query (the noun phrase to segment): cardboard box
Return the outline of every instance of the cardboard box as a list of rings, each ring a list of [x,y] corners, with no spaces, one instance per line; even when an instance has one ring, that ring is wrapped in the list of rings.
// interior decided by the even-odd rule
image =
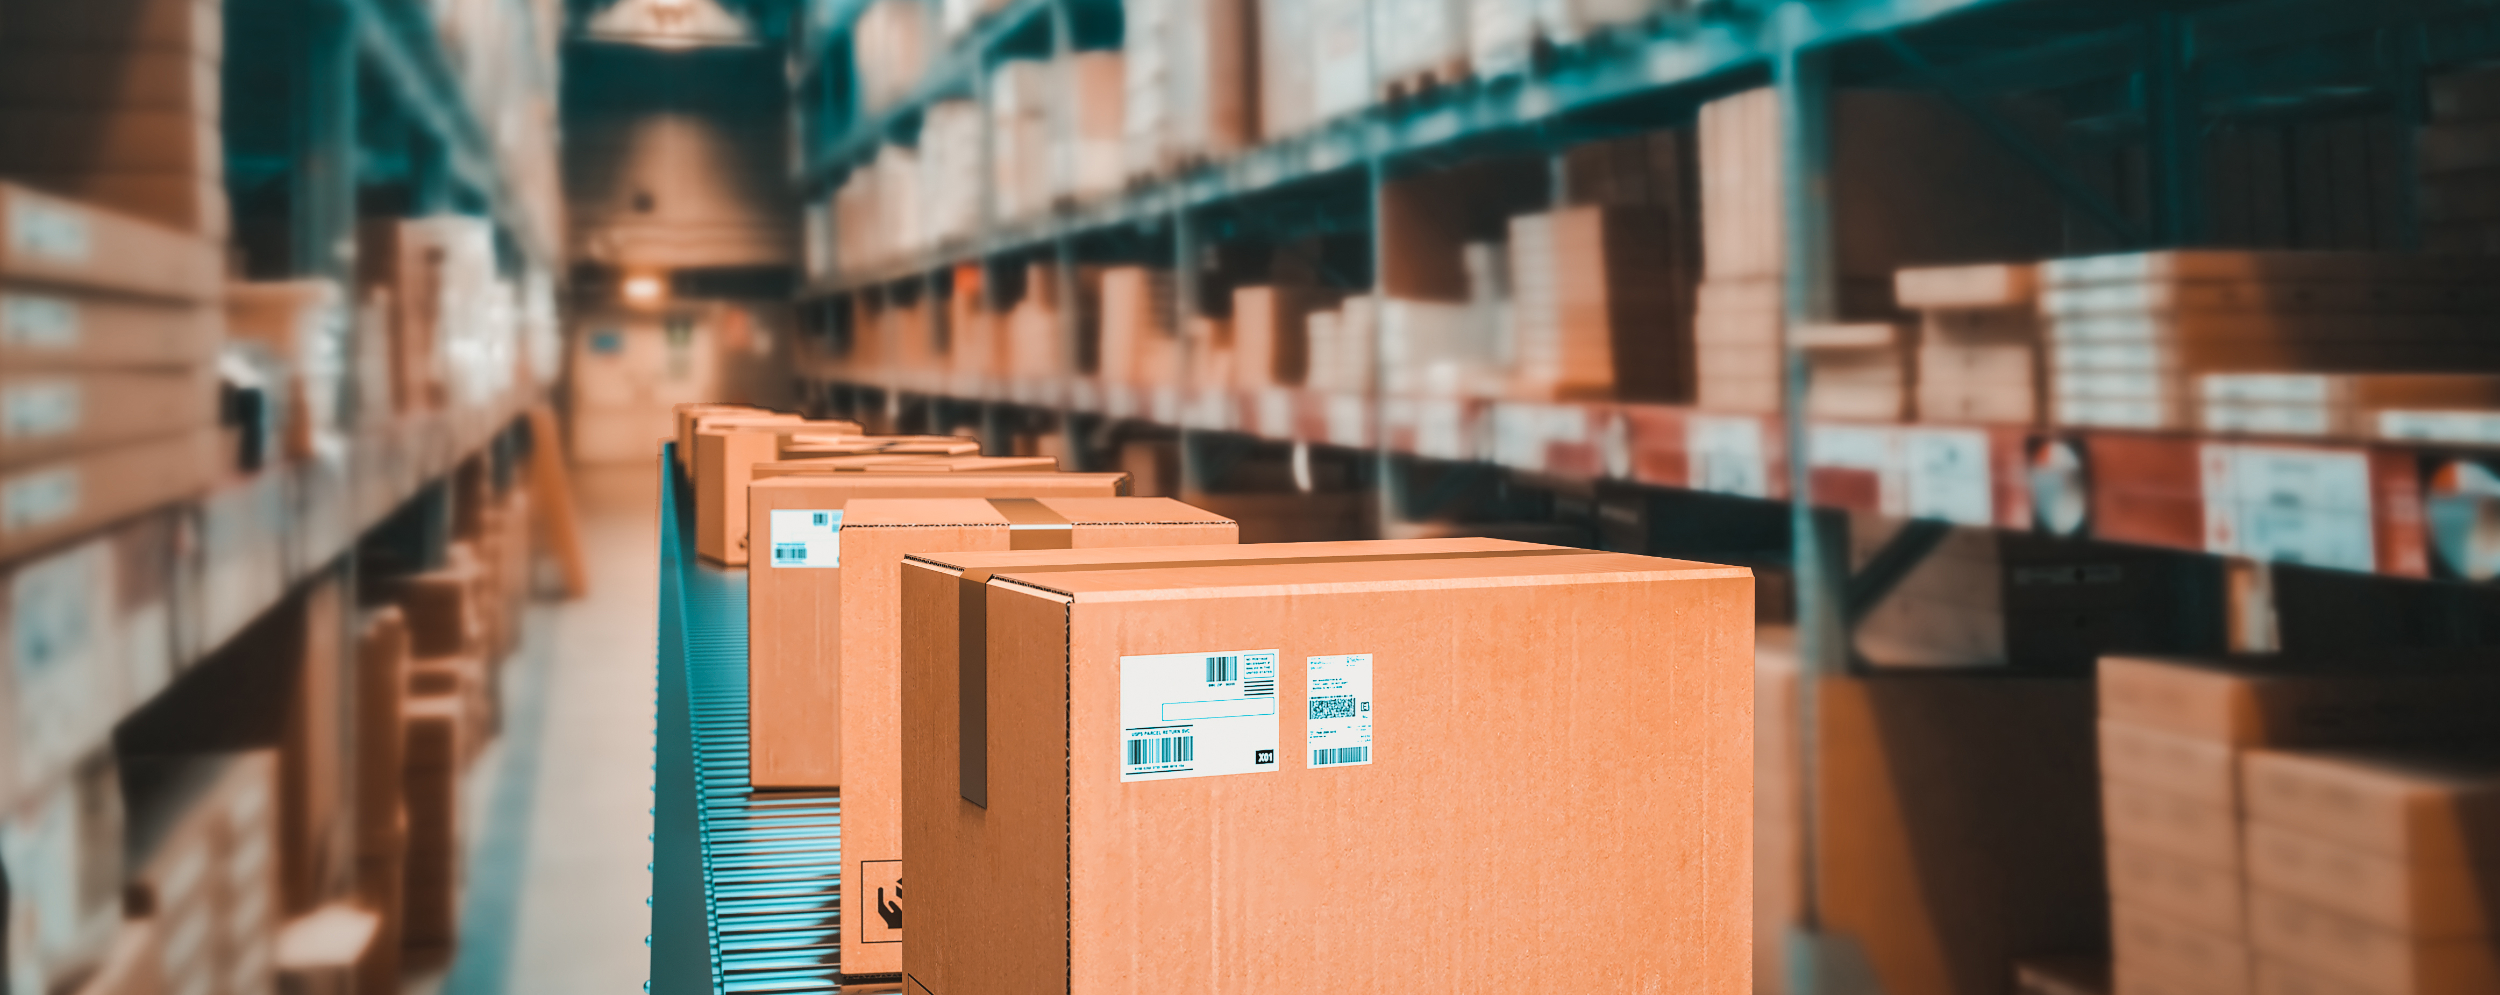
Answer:
[[[216,431],[204,430],[123,445],[0,472],[0,561],[4,561],[138,513],[198,494],[216,473]]]
[[[2108,879],[2111,898],[2116,903],[2144,908],[2180,922],[2230,935],[2245,935],[2244,882],[2238,868],[2227,864],[2212,864],[2181,857],[2160,849],[2114,840],[2108,851]]]
[[[213,359],[222,337],[223,319],[220,309],[198,304],[143,300],[39,286],[12,284],[0,278],[0,367],[14,371],[103,368],[183,368]]]
[[[769,551],[749,573],[750,779],[758,787],[837,787],[840,740],[823,734],[829,707],[840,700],[839,670],[822,665],[837,643],[842,591],[841,550],[845,508],[854,498],[1096,498],[1121,496],[1128,488],[1126,473],[1072,474],[846,474],[779,477],[758,482],[749,488],[750,512]]]
[[[0,281],[97,291],[184,302],[208,302],[218,300],[224,283],[224,260],[218,244],[199,235],[0,181],[0,275]]]
[[[834,670],[834,698],[806,704],[814,714],[836,719],[805,731],[813,739],[839,743],[826,768],[842,792],[845,865],[863,870],[902,866],[902,823],[899,582],[903,556],[1033,549],[1085,549],[1235,544],[1238,528],[1229,520],[1167,498],[1110,498],[1014,499],[861,499],[850,502],[841,521],[840,621],[830,629],[839,639],[821,641],[798,656]],[[841,962],[846,975],[885,974],[902,970],[900,944],[876,942],[878,893],[864,884],[845,891],[843,921],[866,926],[845,933]],[[759,572],[751,591],[769,577],[786,571]]]
[[[44,0],[8,0],[0,5],[0,21],[9,25],[5,40],[10,47],[37,42],[47,46],[67,44],[82,47],[108,46],[125,51],[177,52],[213,61],[223,55],[223,6],[213,0],[95,0],[67,5]],[[13,58],[19,53],[10,50],[6,55]]]
[[[2251,935],[2255,948],[2272,958],[2375,991],[2451,995],[2500,991],[2500,949],[2489,935],[2451,938],[2432,938],[2410,935],[2263,888],[2252,888],[2249,899]]]
[[[191,369],[74,372],[0,371],[0,467],[23,465],[114,445],[214,428],[217,421],[217,381],[211,370],[197,366]]]
[[[2415,936],[2443,938],[2490,935],[2500,923],[2500,879],[2477,864],[2406,859],[2259,822],[2248,822],[2244,831],[2250,884]]]
[[[279,977],[279,990],[294,995],[356,995],[363,967],[374,957],[380,936],[381,916],[355,903],[339,902],[286,922],[277,933],[273,947],[274,968]]]
[[[448,656],[476,651],[482,643],[483,627],[475,590],[479,582],[475,565],[453,565],[399,579],[396,601],[404,615],[410,651],[416,657]]]
[[[395,861],[406,843],[402,823],[400,783],[403,771],[403,746],[399,719],[406,694],[406,675],[411,650],[404,616],[398,606],[384,606],[375,610],[357,646],[354,713],[356,778],[354,808],[357,854],[362,858],[385,857]]]
[[[1058,470],[1057,458],[1047,456],[1019,457],[970,455],[958,456],[877,453],[860,455],[775,461],[755,464],[750,475],[756,480],[795,475],[834,473],[1048,473]]]
[[[130,216],[223,242],[232,234],[232,211],[221,171],[134,167],[86,169],[20,170],[13,177],[31,188],[126,213]],[[203,142],[214,136],[214,132],[189,136],[192,142]]]
[[[407,848],[403,875],[402,948],[411,967],[447,963],[457,940],[461,886],[459,778],[461,745],[466,735],[461,703],[450,696],[408,698],[401,711],[404,740],[403,799],[407,832]]]
[[[954,436],[881,436],[821,431],[800,427],[775,430],[780,439],[778,453],[780,459],[811,458],[826,456],[872,454],[955,455],[979,455],[981,445],[976,440]],[[802,426],[825,424],[810,422]]]
[[[926,473],[1055,472],[1056,460],[1048,457],[997,457],[890,454],[883,453],[800,460],[775,460],[776,437],[758,431],[698,431],[694,478],[696,501],[697,553],[733,567],[748,562],[748,526],[744,494],[753,481],[789,475],[872,471]]]
[[[2207,803],[2237,805],[2240,796],[2237,753],[2224,742],[2123,722],[2105,720],[2099,723],[2099,757],[2103,778],[2149,787]]]
[[[2246,753],[2242,763],[2250,819],[2411,863],[2456,866],[2487,865],[2500,855],[2500,755],[2385,751],[2303,752],[2262,750]]]
[[[2356,984],[2322,974],[2307,967],[2289,963],[2275,957],[2260,955],[2255,960],[2254,989],[2257,995],[2380,995],[2380,989]]]
[[[2284,664],[2236,664],[2212,661],[2104,656],[2099,663],[2100,715],[2106,720],[2172,731],[2237,746],[2313,746],[2454,739],[2487,730],[2491,709],[2500,704],[2500,680],[2480,675],[2419,672],[2360,674]]]
[[[904,949],[906,983],[937,995],[1006,991],[1262,991],[1333,987],[1386,991],[1530,987],[1567,973],[1594,989],[1738,993],[1751,987],[1752,579],[1743,569],[1483,540],[1425,540],[1336,547],[1246,546],[1219,549],[1236,560],[1101,570],[1102,553],[990,553],[907,559],[903,581],[906,853],[911,861],[913,937]],[[1535,943],[1480,943],[1485,901],[1533,906]],[[1525,714],[1569,736],[1500,732]],[[988,694],[964,701],[970,672]]]
[[[2148,990],[2204,993],[2208,995],[2244,995],[2251,990],[2251,952],[2247,943],[2237,937],[2189,926],[2161,914],[2121,904],[2112,908],[2112,943],[2117,990],[2121,993]]]
[[[2215,866],[2232,868],[2235,874],[2240,864],[2240,838],[2237,808],[2229,803],[2217,803],[2124,782],[2103,780],[2104,827],[2109,838]]]

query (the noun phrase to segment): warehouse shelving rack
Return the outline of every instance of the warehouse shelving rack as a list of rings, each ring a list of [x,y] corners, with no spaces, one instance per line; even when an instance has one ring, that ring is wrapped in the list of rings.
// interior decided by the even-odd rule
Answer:
[[[692,495],[672,458],[662,460],[661,571],[650,993],[825,993],[839,990],[840,803],[832,793],[755,793],[748,782],[746,593],[744,572],[704,565],[693,552]]]
[[[896,428],[943,432],[971,422],[995,445],[1005,424],[1057,426],[1077,463],[1115,426],[1177,440],[1183,494],[1207,490],[1211,452],[1264,443],[1335,452],[1368,469],[1386,522],[1447,490],[1412,482],[1420,468],[1497,468],[1526,485],[1744,499],[1678,504],[1680,513],[1740,507],[1755,524],[1780,501],[1797,595],[1798,654],[1807,675],[1863,671],[1850,645],[1853,621],[1962,526],[2071,543],[2071,548],[2161,550],[2215,560],[2181,600],[2216,609],[2210,651],[2272,649],[2273,576],[2303,551],[2262,537],[2261,517],[2359,534],[2365,555],[2312,564],[2409,593],[2417,580],[2453,580],[2431,554],[2437,524],[2424,521],[2424,486],[2439,467],[2500,459],[2500,420],[2470,419],[2422,428],[2419,438],[2319,439],[1987,425],[1824,422],[1803,417],[1804,359],[1787,349],[1787,409],[1779,415],[1732,414],[1666,405],[1389,397],[1379,386],[1353,393],[1104,382],[1083,376],[1030,379],[852,367],[832,353],[852,296],[935,286],[956,265],[1055,264],[1064,288],[1076,260],[1195,259],[1201,244],[1241,236],[1372,232],[1372,273],[1382,258],[1374,211],[1390,178],[1488,154],[1553,154],[1573,143],[1688,122],[1702,101],[1769,83],[1781,101],[1786,307],[1793,327],[1831,317],[1836,284],[1825,177],[1838,168],[1822,139],[1835,86],[1912,86],[1944,95],[2065,197],[2073,225],[2106,250],[2196,245],[2205,240],[2201,132],[2214,120],[2376,106],[2407,127],[2426,122],[2425,74],[2500,58],[2500,6],[2486,0],[2135,2],[2076,0],[1704,0],[1561,52],[1523,74],[1471,81],[1373,108],[1032,219],[1001,220],[985,205],[975,235],[893,264],[820,273],[801,295],[815,305],[817,348],[795,366],[820,408]],[[838,80],[849,23],[867,4],[844,0],[799,34],[802,187],[823,197],[886,142],[911,142],[930,103],[988,93],[984,76],[999,59],[1072,51],[1071,14],[1095,0],[1012,0],[957,40],[908,98],[866,113]],[[1983,99],[2007,91],[2056,89],[2070,96],[2069,110],[2142,142],[2145,188],[2134,210],[2079,180]],[[1843,511],[1908,521],[1851,573]],[[2257,466],[2331,472],[2352,484],[2335,496],[2270,485]],[[2460,616],[2443,623],[2446,638],[2487,639]],[[1801,683],[1800,728],[1814,728],[1811,680]],[[1809,961],[1791,961],[1798,991],[1814,991]],[[2387,247],[2419,247],[2421,232],[2404,230]],[[2156,507],[2125,525],[2111,509]],[[1817,928],[1810,897],[1799,925]]]

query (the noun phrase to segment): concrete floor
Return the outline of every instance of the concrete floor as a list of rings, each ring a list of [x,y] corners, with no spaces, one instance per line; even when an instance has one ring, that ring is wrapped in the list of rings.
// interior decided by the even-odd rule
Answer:
[[[426,986],[451,995],[626,995],[641,991],[648,972],[647,950],[656,629],[658,476],[656,459],[648,463],[576,466],[575,484],[592,587],[584,599],[539,607],[517,666],[506,668],[506,730],[468,788],[472,834],[460,954],[446,977]]]

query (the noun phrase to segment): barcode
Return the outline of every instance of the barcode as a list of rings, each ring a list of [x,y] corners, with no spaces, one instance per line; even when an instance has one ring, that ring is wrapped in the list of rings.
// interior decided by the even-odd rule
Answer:
[[[1355,763],[1363,763],[1368,761],[1368,746],[1355,746],[1351,747],[1313,749],[1311,763],[1313,767]]]
[[[807,553],[807,545],[802,544],[774,544],[773,555],[775,561],[788,561],[805,560]]]
[[[1235,655],[1206,657],[1206,679],[1209,684],[1231,683],[1239,680],[1239,657]]]
[[[1358,717],[1356,699],[1351,696],[1315,698],[1310,700],[1309,718],[1313,720],[1351,718]]]
[[[1126,745],[1126,764],[1130,766],[1194,762],[1194,736],[1182,735],[1130,739]]]
[[[829,513],[820,511],[812,513],[812,525],[819,527],[823,527],[829,524]]]

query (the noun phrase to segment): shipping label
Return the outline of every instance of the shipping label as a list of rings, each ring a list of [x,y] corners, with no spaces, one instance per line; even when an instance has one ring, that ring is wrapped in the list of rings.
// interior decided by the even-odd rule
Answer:
[[[1158,780],[1277,771],[1280,719],[1277,708],[1277,649],[1199,652],[1122,657],[1120,769],[1122,782]]]
[[[1307,661],[1308,710],[1307,758],[1310,768],[1371,764],[1374,759],[1372,741],[1373,704],[1372,685],[1372,658],[1368,653],[1310,657]]]
[[[42,438],[75,432],[82,420],[82,392],[77,382],[66,380],[36,380],[0,385],[0,438]]]
[[[65,299],[40,295],[0,293],[0,345],[18,348],[50,350],[66,350],[76,346],[81,336],[81,316],[77,304]]]
[[[842,510],[792,509],[774,509],[770,511],[769,532],[770,545],[769,562],[773,568],[838,568],[840,564],[839,532],[843,515]]]

